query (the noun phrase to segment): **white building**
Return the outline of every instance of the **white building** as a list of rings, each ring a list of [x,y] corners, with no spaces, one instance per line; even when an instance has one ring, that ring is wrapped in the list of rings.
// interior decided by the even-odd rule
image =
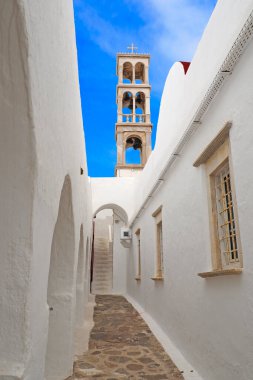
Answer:
[[[219,0],[186,74],[182,63],[175,63],[168,75],[162,98],[155,148],[142,172],[137,177],[89,179],[87,175],[79,90],[72,2],[65,0],[36,2],[32,0],[0,0],[0,104],[1,132],[0,145],[1,190],[0,341],[0,380],[62,380],[71,374],[74,354],[83,349],[82,342],[87,341],[92,299],[89,295],[92,236],[92,216],[110,207],[114,212],[112,292],[126,295],[140,310],[167,347],[175,353],[176,349],[203,380],[249,380],[253,378],[252,258],[253,234],[253,175],[251,169],[253,158],[252,142],[253,94],[253,0]],[[122,227],[130,228],[132,240],[124,246],[119,242]]]

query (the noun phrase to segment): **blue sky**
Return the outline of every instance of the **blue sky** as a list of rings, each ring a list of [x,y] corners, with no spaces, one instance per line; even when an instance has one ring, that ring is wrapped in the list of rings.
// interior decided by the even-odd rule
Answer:
[[[101,177],[114,176],[114,169],[116,162],[115,124],[116,120],[116,87],[117,83],[116,70],[116,52],[124,52],[132,42],[139,47],[138,52],[147,52],[151,54],[150,73],[150,82],[152,87],[151,98],[151,118],[153,125],[153,133],[152,144],[154,145],[161,96],[166,77],[171,66],[177,61],[191,61],[201,36],[215,5],[218,0],[78,0],[74,0],[74,5],[80,86],[89,175],[93,177]]]

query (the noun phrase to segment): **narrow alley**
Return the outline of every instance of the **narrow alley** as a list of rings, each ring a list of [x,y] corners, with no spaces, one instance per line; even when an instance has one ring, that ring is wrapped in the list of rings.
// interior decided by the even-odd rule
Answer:
[[[182,375],[152,333],[147,325],[138,313],[126,299],[121,296],[105,295],[96,295],[96,305],[94,311],[94,320],[95,324],[91,332],[88,352],[80,355],[74,364],[74,375],[66,380],[101,378],[105,380],[130,379],[139,380],[143,379],[158,380],[175,380],[183,379]]]

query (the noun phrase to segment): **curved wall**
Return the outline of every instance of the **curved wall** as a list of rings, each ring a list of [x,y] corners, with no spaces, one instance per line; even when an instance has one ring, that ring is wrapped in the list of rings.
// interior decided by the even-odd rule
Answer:
[[[28,312],[27,308],[30,273],[30,265],[33,247],[32,234],[31,234],[33,218],[33,200],[37,158],[35,152],[35,142],[29,83],[27,79],[28,71],[28,64],[27,60],[28,50],[26,27],[23,10],[21,4],[14,0],[0,2],[0,113],[1,117],[0,130],[0,173],[1,177],[0,202],[1,263],[0,268],[0,313],[1,317],[0,332],[0,375],[21,376],[24,371],[25,363],[27,359],[27,346],[32,338],[27,330]]]
[[[43,380],[48,331],[49,311],[47,303],[48,281],[52,241],[58,213],[61,192],[65,177],[69,176],[72,186],[72,196],[74,232],[72,250],[73,266],[71,296],[75,301],[76,293],[76,278],[80,229],[83,224],[83,235],[84,242],[91,234],[91,222],[90,185],[87,178],[86,162],[79,88],[73,10],[72,2],[68,0],[59,0],[38,2],[31,0],[0,0],[0,87],[1,136],[0,141],[1,196],[0,213],[6,217],[1,219],[1,252],[0,301],[1,313],[0,336],[0,379],[10,379]],[[64,369],[65,373],[59,368],[59,378],[66,377],[72,373],[73,349],[68,355],[68,368]],[[70,331],[75,327],[75,302],[69,306],[69,313],[72,317],[65,321]],[[83,285],[83,292],[87,295],[88,279]],[[81,166],[85,172],[81,176]]]

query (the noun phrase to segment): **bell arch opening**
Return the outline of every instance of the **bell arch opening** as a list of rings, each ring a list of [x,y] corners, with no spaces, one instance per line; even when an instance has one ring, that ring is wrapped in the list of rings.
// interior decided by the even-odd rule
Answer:
[[[138,92],[135,97],[135,103],[136,111],[135,109],[136,117],[136,122],[145,122],[146,110],[146,103],[145,94],[142,92]]]
[[[145,65],[143,63],[139,62],[138,61],[135,65],[135,82],[136,84],[140,84],[145,83]]]
[[[125,122],[132,122],[133,112],[133,95],[131,92],[127,91],[123,93],[122,104],[122,121]]]
[[[142,164],[142,141],[140,138],[140,137],[135,136],[131,136],[127,138],[125,146],[125,160],[126,164]]]
[[[132,83],[133,79],[133,66],[131,62],[125,62],[123,65],[123,83]]]

